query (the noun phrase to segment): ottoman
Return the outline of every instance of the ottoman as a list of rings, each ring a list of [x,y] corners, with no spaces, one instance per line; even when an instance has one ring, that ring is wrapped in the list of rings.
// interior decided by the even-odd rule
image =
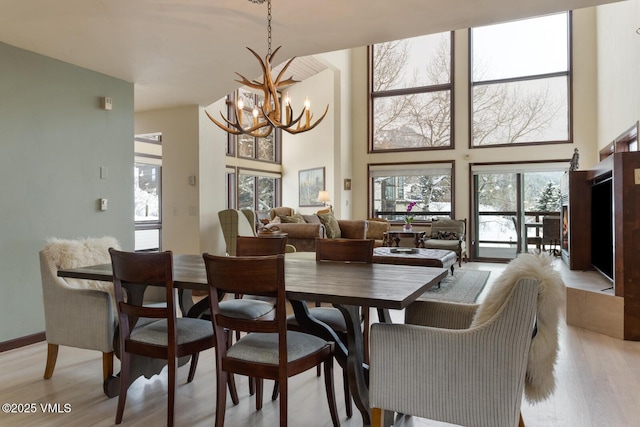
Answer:
[[[436,249],[410,248],[379,247],[374,249],[373,254],[373,262],[385,264],[398,264],[433,267],[450,268],[452,275],[454,272],[454,266],[457,259],[456,253],[450,250]]]

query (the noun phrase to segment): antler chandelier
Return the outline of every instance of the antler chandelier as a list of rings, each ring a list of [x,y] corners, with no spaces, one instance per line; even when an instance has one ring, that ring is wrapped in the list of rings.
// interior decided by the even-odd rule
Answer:
[[[271,74],[272,68],[271,64],[280,47],[271,52],[271,0],[267,0],[268,6],[268,12],[267,16],[268,48],[264,61],[260,57],[255,51],[248,47],[247,48],[255,57],[260,64],[263,72],[262,81],[256,80],[251,81],[239,73],[235,73],[241,78],[234,80],[254,90],[263,92],[263,102],[261,106],[255,105],[252,112],[253,120],[251,125],[246,127],[242,126],[243,103],[240,99],[233,105],[235,121],[225,118],[221,111],[221,116],[225,123],[216,120],[205,110],[206,114],[218,127],[231,134],[238,135],[243,134],[263,138],[268,136],[275,127],[291,134],[295,134],[308,131],[316,127],[324,118],[328,112],[329,104],[320,118],[313,122],[313,115],[310,111],[310,102],[306,99],[302,111],[295,118],[288,95],[284,99],[284,109],[281,105],[279,90],[290,85],[299,82],[291,77],[283,79],[284,74],[295,58],[290,58],[274,80]],[[262,4],[266,0],[248,0],[254,3]]]

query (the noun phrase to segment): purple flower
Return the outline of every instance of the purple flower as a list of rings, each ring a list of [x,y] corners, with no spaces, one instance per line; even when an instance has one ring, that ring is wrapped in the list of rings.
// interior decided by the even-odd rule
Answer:
[[[411,212],[413,208],[413,207],[418,203],[414,201],[409,204],[407,208],[407,212]]]

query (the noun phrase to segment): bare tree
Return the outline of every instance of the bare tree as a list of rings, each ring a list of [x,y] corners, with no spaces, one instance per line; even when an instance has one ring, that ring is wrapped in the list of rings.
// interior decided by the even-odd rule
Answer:
[[[408,69],[410,45],[409,39],[376,45],[374,57],[374,94],[402,87],[413,88],[412,93],[390,92],[390,96],[376,96],[374,103],[374,146],[379,149],[397,148],[440,147],[450,145],[451,125],[451,91],[417,87],[418,76],[407,77],[402,70]],[[543,137],[566,102],[565,98],[551,89],[545,79],[538,80],[474,85],[472,89],[473,120],[472,127],[472,138],[474,145],[508,144],[532,141]],[[435,84],[450,81],[451,58],[448,39],[442,39],[425,71],[426,80]],[[480,64],[474,64],[474,79],[481,82],[483,73]]]

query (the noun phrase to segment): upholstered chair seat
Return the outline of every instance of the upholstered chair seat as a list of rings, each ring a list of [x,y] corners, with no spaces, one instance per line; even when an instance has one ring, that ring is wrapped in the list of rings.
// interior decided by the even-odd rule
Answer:
[[[335,331],[346,334],[347,332],[346,323],[344,317],[340,311],[332,307],[314,307],[309,309],[312,316],[318,320],[326,324]],[[287,325],[295,327],[299,327],[298,323],[294,315],[287,317]]]

